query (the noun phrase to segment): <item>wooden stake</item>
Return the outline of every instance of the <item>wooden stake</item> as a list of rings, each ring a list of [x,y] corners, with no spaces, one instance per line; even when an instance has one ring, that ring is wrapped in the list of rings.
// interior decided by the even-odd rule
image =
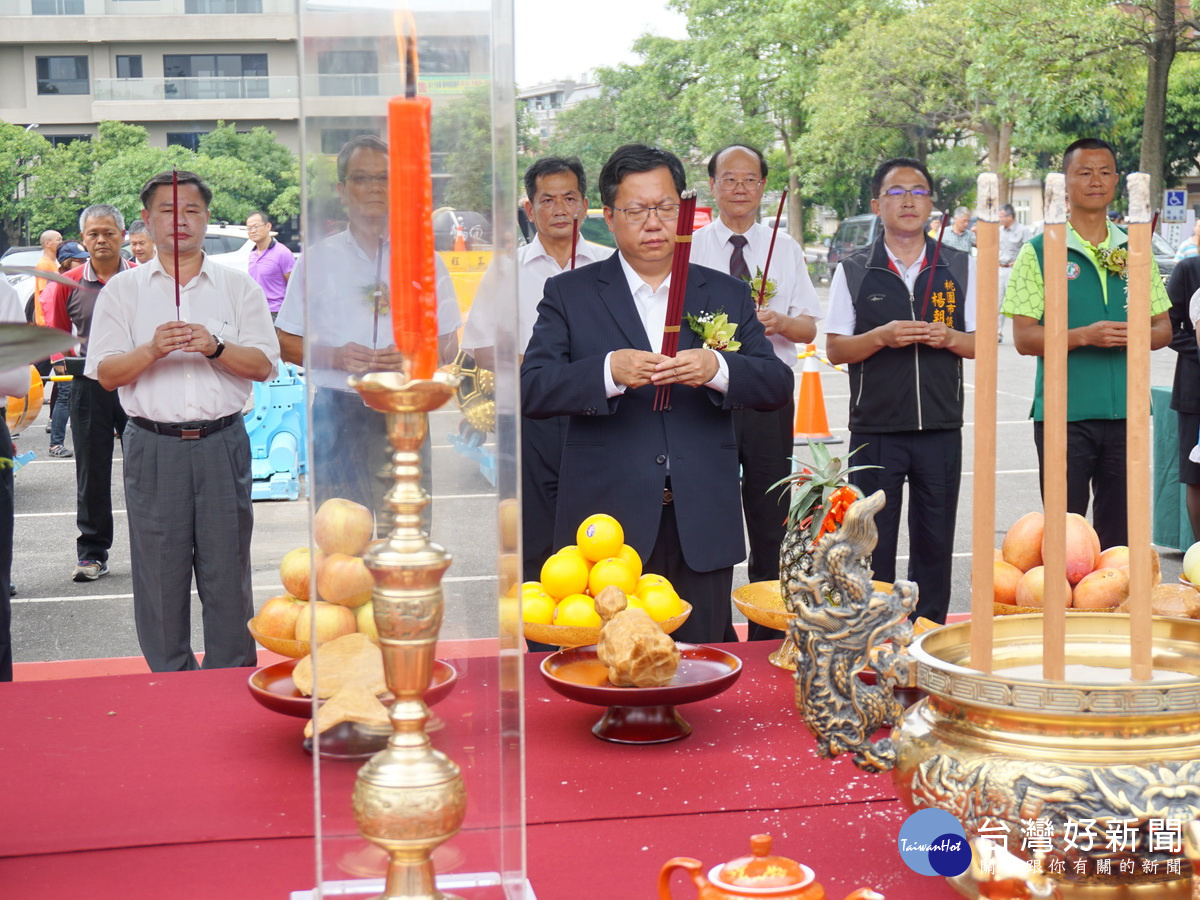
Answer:
[[[1127,311],[1128,326],[1126,419],[1127,435],[1127,503],[1130,574],[1130,620],[1131,676],[1134,681],[1149,681],[1152,677],[1151,549],[1150,398],[1151,241],[1150,176],[1145,173],[1132,173],[1127,176],[1129,196]]]
[[[1067,225],[1064,175],[1052,172],[1046,179],[1046,221],[1043,249],[1043,273],[1045,293],[1043,382],[1044,420],[1043,470],[1045,526],[1043,544],[1044,583],[1043,638],[1043,679],[1063,680],[1065,676],[1065,626],[1068,597],[1065,551],[1067,500],[1067,341],[1068,319],[1067,292]]]
[[[994,580],[996,425],[998,276],[999,261],[998,179],[995,173],[982,173],[977,180],[977,247],[975,332],[974,483],[973,509],[970,653],[971,667],[985,673],[992,671]]]

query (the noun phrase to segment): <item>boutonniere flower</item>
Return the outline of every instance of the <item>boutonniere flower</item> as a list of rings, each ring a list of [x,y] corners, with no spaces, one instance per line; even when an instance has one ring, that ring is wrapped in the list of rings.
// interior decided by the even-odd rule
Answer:
[[[1128,276],[1128,250],[1122,246],[1114,248],[1097,248],[1095,252],[1096,258],[1101,267],[1112,273],[1126,280]]]
[[[763,270],[758,266],[754,277],[749,280],[752,290],[752,295],[755,300],[758,310],[765,309],[771,300],[777,293],[777,286],[774,280],[768,279],[764,281]],[[762,299],[761,303],[757,302],[761,290],[762,295]]]
[[[364,301],[373,308],[376,315],[387,316],[390,311],[390,302],[389,285],[381,283],[366,286],[364,290]]]
[[[721,351],[737,351],[742,344],[734,339],[737,323],[729,323],[728,316],[721,308],[713,312],[704,312],[697,316],[684,314],[691,329],[702,338],[705,348]]]

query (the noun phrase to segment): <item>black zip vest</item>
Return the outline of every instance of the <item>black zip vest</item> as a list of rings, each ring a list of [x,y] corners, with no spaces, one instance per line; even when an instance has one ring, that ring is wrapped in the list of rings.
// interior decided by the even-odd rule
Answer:
[[[851,391],[849,425],[852,432],[873,433],[961,428],[963,423],[963,359],[949,350],[916,344],[903,348],[883,347],[865,360],[849,365]],[[925,264],[910,295],[903,278],[890,267],[882,233],[872,245],[847,256],[842,262],[855,313],[855,334],[861,334],[897,319],[939,321],[956,330],[965,331],[965,309],[969,254],[943,246],[938,257],[933,287],[927,308],[925,300],[929,285],[935,242],[926,238]]]

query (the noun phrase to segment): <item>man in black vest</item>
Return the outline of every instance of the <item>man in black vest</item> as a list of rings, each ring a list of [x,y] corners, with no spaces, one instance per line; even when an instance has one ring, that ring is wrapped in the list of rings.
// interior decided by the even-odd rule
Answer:
[[[880,537],[872,561],[876,579],[895,581],[895,559],[904,482],[909,482],[908,518],[910,556],[907,577],[919,585],[919,600],[913,615],[944,622],[949,606],[953,547],[962,457],[963,387],[962,358],[974,358],[974,262],[967,253],[942,246],[934,269],[935,243],[923,231],[932,209],[932,180],[925,166],[915,159],[895,158],[880,164],[872,179],[872,211],[881,218],[882,232],[873,245],[850,255],[840,263],[831,283],[826,347],[830,362],[850,364],[850,447],[863,447],[852,462],[877,467],[855,473],[854,483],[868,495],[884,489],[888,503],[876,518]]]

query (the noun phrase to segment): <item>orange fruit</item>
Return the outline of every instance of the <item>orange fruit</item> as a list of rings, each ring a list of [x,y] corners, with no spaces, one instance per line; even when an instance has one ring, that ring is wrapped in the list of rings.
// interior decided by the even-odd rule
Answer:
[[[554,624],[564,626],[600,627],[602,623],[600,616],[596,612],[590,598],[582,594],[575,594],[564,598],[558,605],[555,613]]]
[[[593,564],[592,560],[587,559],[577,545],[566,545],[556,552],[561,555],[573,555],[584,561],[589,570]]]
[[[544,592],[544,588],[540,581],[528,581],[521,584],[520,588],[520,592],[522,596],[533,594],[534,595]]]
[[[523,622],[542,624],[551,624],[554,618],[556,603],[553,597],[543,591],[536,594],[527,594],[522,597],[521,606]]]
[[[625,560],[617,557],[611,557],[599,561],[594,564],[589,574],[588,586],[590,594],[594,597],[607,586],[614,585],[627,595],[635,592],[637,577],[629,563]]]
[[[645,609],[645,603],[640,597],[635,594],[626,594],[626,600],[627,608],[634,609]]]
[[[606,514],[595,514],[588,517],[580,524],[576,535],[577,545],[584,556],[594,562],[616,556],[624,543],[624,534],[622,526],[615,518]]]
[[[637,582],[635,592],[640,595],[644,589],[653,585],[664,585],[673,590],[673,587],[664,576],[648,573],[641,575]]]
[[[554,554],[547,559],[541,570],[541,583],[545,591],[553,597],[560,599],[572,594],[581,593],[586,590],[588,582],[588,566],[579,555],[569,554]]]
[[[643,564],[641,559],[634,548],[627,544],[623,544],[615,556],[628,562],[633,569],[635,579],[640,577],[642,573]]]
[[[643,608],[655,622],[661,622],[682,613],[684,608],[682,602],[673,589],[660,585],[649,587],[639,595],[644,603]]]

